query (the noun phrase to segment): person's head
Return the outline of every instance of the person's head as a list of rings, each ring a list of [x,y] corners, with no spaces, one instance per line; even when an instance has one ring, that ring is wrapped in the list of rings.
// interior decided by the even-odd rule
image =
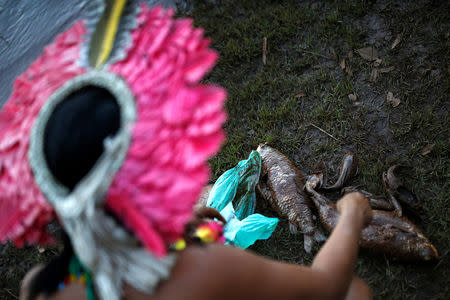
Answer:
[[[57,180],[65,186],[72,190],[75,186],[90,170],[101,155],[103,151],[103,143],[106,137],[116,134],[120,126],[120,110],[119,106],[111,93],[105,89],[93,86],[87,86],[71,94],[56,107],[46,125],[44,136],[44,150],[45,156],[49,169]]]

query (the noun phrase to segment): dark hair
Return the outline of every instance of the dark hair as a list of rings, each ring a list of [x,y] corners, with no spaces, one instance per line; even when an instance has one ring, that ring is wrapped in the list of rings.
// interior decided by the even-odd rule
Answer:
[[[56,291],[59,283],[63,281],[69,270],[69,264],[74,252],[69,238],[65,232],[61,231],[61,237],[63,245],[63,250],[59,255],[55,257],[31,279],[29,286],[28,296],[27,300],[33,300],[41,294],[43,293],[45,296],[49,296]]]
[[[56,107],[46,126],[44,134],[44,152],[47,163],[50,170],[58,181],[72,190],[78,182],[88,173],[103,152],[103,142],[106,137],[114,135],[118,130],[120,126],[120,109],[113,95],[105,89],[93,86],[87,86],[71,94]]]
[[[120,126],[120,109],[113,95],[105,89],[93,86],[87,86],[71,94],[57,106],[49,119],[44,132],[44,153],[47,164],[54,177],[62,184],[72,190],[76,185],[90,170],[103,152],[103,142],[106,137],[116,134]],[[52,294],[67,274],[70,260],[74,253],[69,237],[62,230],[63,251],[55,257],[31,280],[28,299],[35,299],[39,294],[43,293],[48,296]]]

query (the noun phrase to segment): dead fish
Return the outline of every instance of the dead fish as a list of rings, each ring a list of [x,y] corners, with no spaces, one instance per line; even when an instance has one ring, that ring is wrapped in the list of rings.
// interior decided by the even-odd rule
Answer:
[[[257,150],[260,154],[262,159],[262,174],[258,189],[271,205],[274,210],[281,216],[289,220],[291,232],[295,233],[298,227],[304,235],[304,247],[306,252],[310,253],[314,238],[319,239],[319,233],[315,238],[315,228],[309,200],[307,196],[303,191],[303,176],[299,170],[295,167],[285,155],[265,144],[261,144]]]
[[[323,186],[320,190],[327,191],[333,191],[341,189],[348,180],[356,174],[357,170],[357,159],[356,155],[350,152],[350,153],[345,154],[345,155],[342,161],[338,170],[338,175],[339,173],[338,179],[335,184],[329,187]]]
[[[256,187],[258,191],[262,198],[266,200],[272,208],[276,206],[272,197],[271,191],[267,185],[267,172],[265,175],[261,177]]]
[[[394,165],[388,169],[388,171],[383,173],[383,183],[387,194],[391,194],[390,198],[393,198],[397,201],[402,205],[409,211],[413,213],[415,216],[422,217],[423,213],[423,209],[419,200],[416,195],[406,188],[400,180],[396,177],[394,173],[397,169],[401,167],[400,165]]]
[[[373,218],[369,226],[363,229],[361,237],[359,242],[361,247],[368,249],[376,253],[385,254],[396,260],[407,261],[426,261],[435,260],[439,258],[437,250],[416,226],[405,217],[397,217],[393,211],[389,211],[373,210]],[[319,213],[321,221],[327,231],[331,232],[336,225],[339,217],[339,214],[334,203],[316,191],[321,184],[322,174],[313,174],[307,178],[305,189],[311,197]]]
[[[364,190],[362,190],[355,186],[349,186],[342,189],[342,194],[346,194],[352,192],[359,192],[363,194],[368,200],[372,209],[376,209],[390,211],[394,210],[394,208],[393,204],[389,202],[385,199],[383,197],[377,196],[374,195]]]
[[[384,189],[390,203],[392,203],[395,208],[394,212],[398,217],[402,217],[403,215],[403,210],[400,204],[394,195],[394,191],[390,188],[388,181],[387,174],[387,172],[383,172],[382,177],[382,181]]]

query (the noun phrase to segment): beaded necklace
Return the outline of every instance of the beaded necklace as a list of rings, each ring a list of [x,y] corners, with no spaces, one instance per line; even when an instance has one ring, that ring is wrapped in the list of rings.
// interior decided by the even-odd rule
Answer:
[[[191,240],[195,240],[202,244],[217,243],[224,244],[226,240],[224,236],[224,228],[223,230],[224,224],[221,222],[212,220],[208,220],[196,226],[190,238]],[[185,238],[181,238],[168,248],[173,251],[180,251],[185,249],[188,243]]]
[[[72,284],[78,282],[84,285],[86,289],[87,300],[96,300],[96,296],[93,283],[91,272],[84,267],[76,255],[73,255],[70,261],[69,266],[69,271],[66,277],[58,285],[58,290],[60,291],[64,289],[67,285]]]
[[[67,276],[58,285],[58,290],[61,291],[68,285],[78,282],[84,285],[86,289],[87,300],[95,300],[97,299],[93,283],[91,272],[85,268],[76,255],[73,255],[70,261]],[[225,240],[223,228],[223,223],[210,220],[196,226],[193,235],[194,238],[198,240],[201,244],[218,243],[224,244]],[[187,245],[186,239],[181,238],[169,247],[170,250],[175,251],[181,251],[185,249]]]

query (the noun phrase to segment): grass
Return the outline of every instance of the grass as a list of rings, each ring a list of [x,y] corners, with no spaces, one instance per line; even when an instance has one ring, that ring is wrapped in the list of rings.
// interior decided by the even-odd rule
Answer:
[[[205,81],[220,84],[228,90],[227,110],[229,118],[225,127],[228,139],[217,156],[211,159],[212,180],[216,180],[222,173],[244,158],[261,143],[266,141],[287,155],[305,173],[310,172],[320,160],[327,163],[330,174],[334,174],[340,160],[347,151],[354,151],[359,157],[359,173],[354,183],[364,185],[365,189],[376,194],[382,194],[381,173],[396,162],[411,166],[410,172],[404,174],[406,182],[422,201],[426,216],[425,221],[418,224],[440,252],[441,260],[435,264],[400,263],[362,251],[356,271],[373,288],[376,299],[450,299],[450,287],[447,282],[450,275],[449,251],[450,247],[449,184],[449,96],[450,27],[449,4],[444,1],[316,1],[225,0],[214,6],[208,1],[196,1],[190,15],[212,40],[212,46],[220,52],[220,61]],[[6,287],[17,295],[18,281],[31,265],[39,261],[46,261],[52,252],[40,254],[33,248],[18,252],[8,245],[3,248],[0,270],[0,298],[11,299]],[[282,220],[275,233],[269,240],[257,242],[251,249],[262,255],[279,260],[309,264],[314,256],[304,253],[302,237],[290,235],[286,221]],[[374,64],[359,57],[354,50],[368,46],[376,47],[382,59],[380,68],[395,66],[393,71],[381,74],[376,82],[367,81]],[[385,101],[388,90],[402,101],[396,109]],[[339,63],[343,57],[354,73],[350,77],[340,68]],[[262,64],[262,45],[265,36],[268,42],[267,64]],[[275,214],[258,198],[258,210],[267,215]],[[357,94],[360,105],[355,107],[348,97],[350,93]],[[430,144],[436,144],[427,156],[420,155],[423,148]],[[398,33],[402,35],[401,43],[392,50],[391,45]],[[337,141],[310,125],[318,126],[334,136]],[[296,97],[301,92],[307,96]]]
[[[359,156],[359,173],[354,183],[364,185],[365,189],[376,194],[382,194],[381,173],[395,162],[412,166],[404,179],[423,202],[427,219],[419,225],[440,251],[441,259],[437,264],[398,263],[363,251],[358,262],[357,273],[373,287],[376,299],[448,299],[450,295],[448,280],[450,269],[448,250],[450,245],[449,216],[449,95],[449,41],[450,17],[445,12],[450,8],[448,4],[435,2],[353,1],[318,2],[306,1],[224,1],[221,5],[215,6],[198,1],[192,14],[197,26],[203,26],[221,55],[218,65],[206,80],[224,85],[228,91],[227,110],[230,116],[226,126],[228,139],[219,154],[211,160],[214,180],[226,170],[248,155],[260,143],[266,141],[286,154],[306,174],[320,161],[324,159],[333,175],[344,153],[351,150]],[[287,229],[287,223],[283,220],[272,238],[258,243],[251,249],[261,254],[279,260],[308,264],[314,256],[303,253],[302,237],[291,235]],[[380,68],[394,66],[394,70],[380,75],[375,83],[367,81],[374,65],[355,54],[355,50],[367,46],[376,48],[382,59]],[[401,100],[401,104],[395,108],[385,101],[388,90]],[[262,65],[262,41],[265,36],[268,41],[267,65]],[[354,75],[348,76],[338,64],[343,57],[352,69]],[[348,98],[349,93],[355,93],[362,105],[354,106]],[[435,144],[432,152],[425,156],[420,155],[423,148],[430,144]],[[274,215],[259,198],[259,210],[266,214]],[[400,44],[391,50],[391,45],[398,34],[403,35]],[[335,140],[313,127],[311,123],[334,135]],[[305,97],[295,98],[299,92],[306,93]],[[353,52],[353,58],[348,57],[348,52]],[[337,60],[323,58],[336,56]]]

